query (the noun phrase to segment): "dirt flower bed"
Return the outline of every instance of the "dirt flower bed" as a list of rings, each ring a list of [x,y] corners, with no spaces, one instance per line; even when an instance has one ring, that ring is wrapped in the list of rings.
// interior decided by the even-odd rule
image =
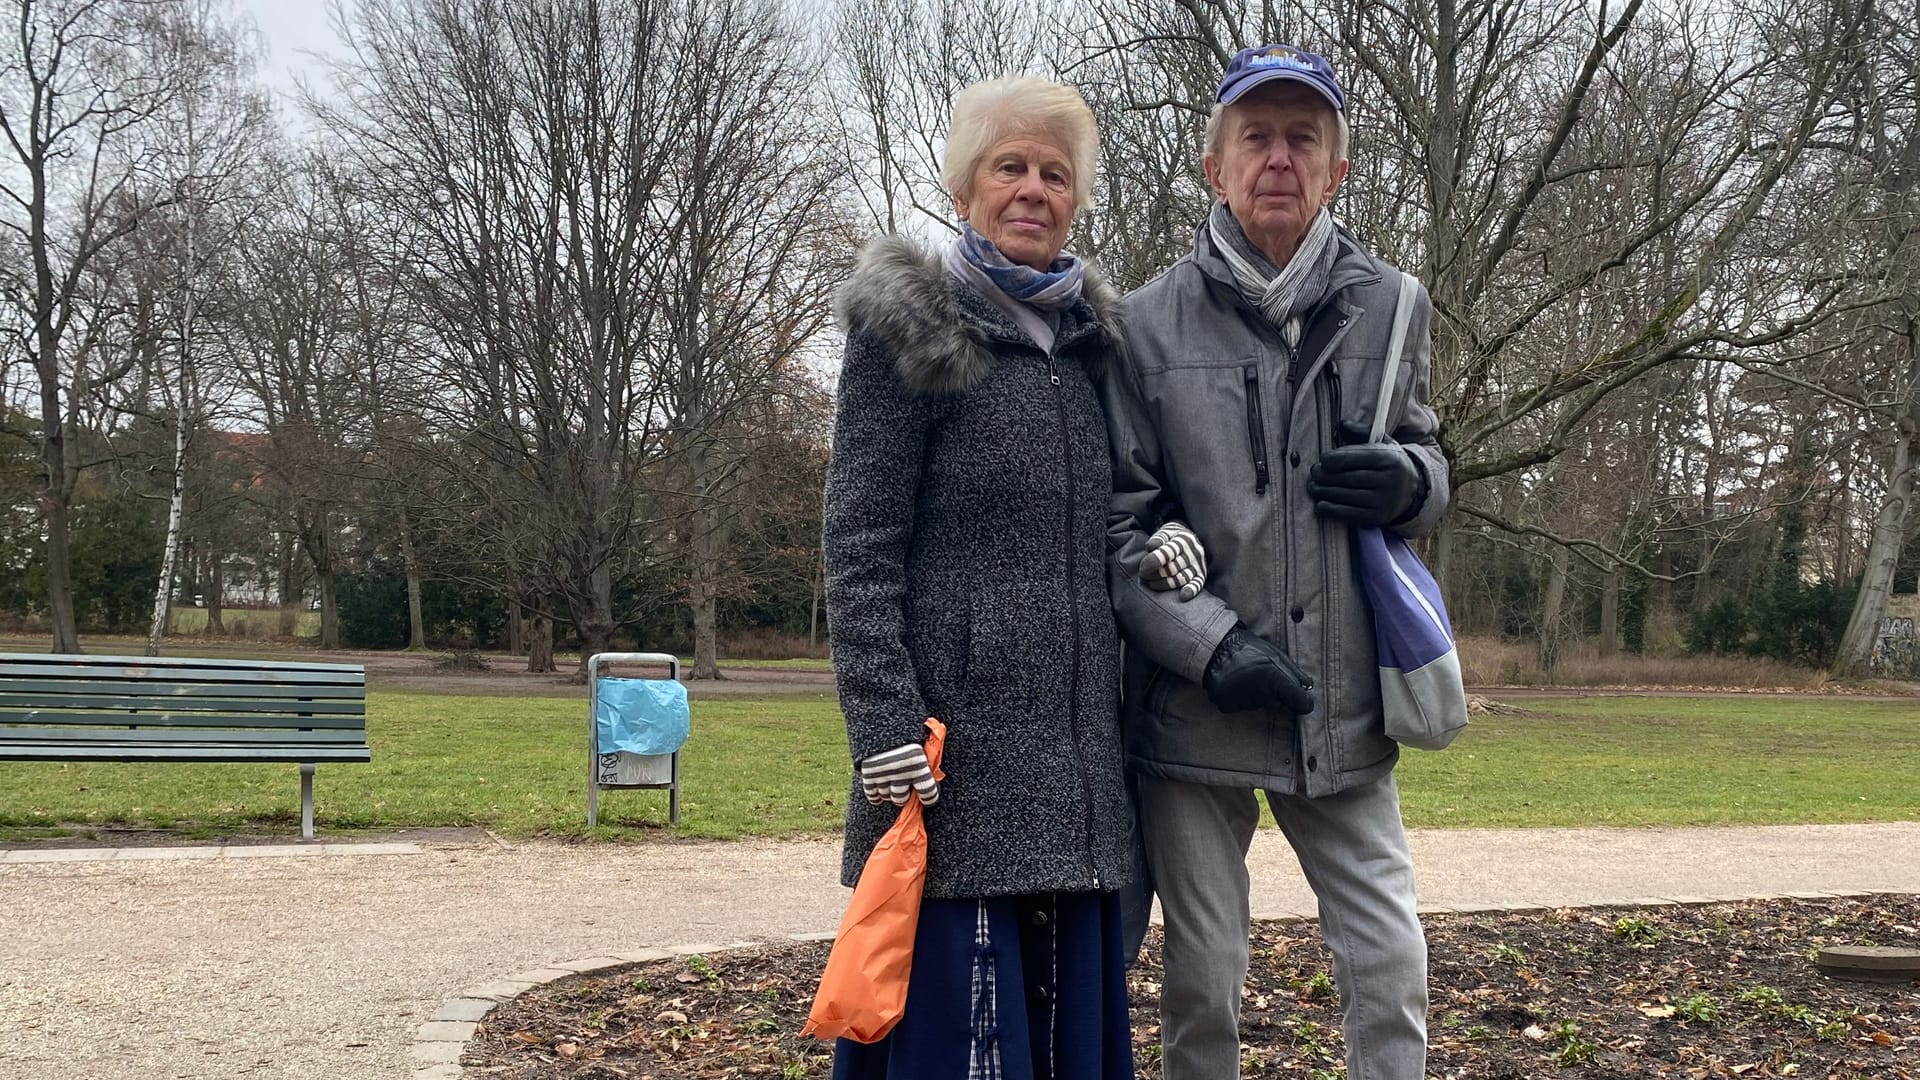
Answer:
[[[1425,920],[1431,955],[1431,1076],[1451,1080],[1773,1077],[1920,1080],[1920,983],[1874,984],[1827,979],[1810,961],[1824,945],[1859,944],[1920,948],[1920,896],[1433,916]],[[808,943],[627,966],[546,984],[503,1006],[482,1024],[464,1058],[471,1074],[519,1080],[703,1080],[737,1077],[822,1078],[830,1074],[830,1048],[798,1037],[828,946]],[[1242,1025],[1244,1075],[1330,1080],[1343,1075],[1339,1009],[1327,954],[1310,922],[1257,923]],[[1131,979],[1138,1074],[1158,1079],[1158,930]]]

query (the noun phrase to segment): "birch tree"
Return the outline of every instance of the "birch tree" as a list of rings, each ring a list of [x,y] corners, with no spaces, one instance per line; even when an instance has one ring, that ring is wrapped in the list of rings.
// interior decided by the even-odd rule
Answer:
[[[185,0],[154,12],[155,61],[173,71],[179,83],[176,95],[153,119],[174,197],[173,205],[155,215],[146,231],[161,235],[144,245],[160,262],[173,289],[166,303],[172,314],[172,377],[155,380],[171,413],[173,452],[166,532],[145,652],[156,657],[166,630],[182,534],[192,434],[202,426],[208,410],[208,380],[198,334],[203,276],[210,261],[227,253],[239,231],[235,220],[245,212],[238,204],[259,191],[247,182],[260,179],[255,165],[269,136],[267,103],[253,78],[253,60],[224,7],[213,0]]]

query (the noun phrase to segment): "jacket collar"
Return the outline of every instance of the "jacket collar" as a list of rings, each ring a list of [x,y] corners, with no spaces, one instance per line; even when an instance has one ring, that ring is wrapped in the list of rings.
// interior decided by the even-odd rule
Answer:
[[[903,381],[916,392],[940,394],[968,391],[988,374],[996,353],[1008,347],[1036,348],[1030,339],[988,299],[971,287],[955,283],[938,253],[928,252],[906,238],[888,235],[875,238],[862,250],[852,274],[837,296],[837,313],[843,330],[871,332],[891,351]],[[1058,355],[1097,338],[1112,346],[1119,342],[1119,297],[1102,276],[1088,268],[1082,300],[1063,312],[1053,351]]]

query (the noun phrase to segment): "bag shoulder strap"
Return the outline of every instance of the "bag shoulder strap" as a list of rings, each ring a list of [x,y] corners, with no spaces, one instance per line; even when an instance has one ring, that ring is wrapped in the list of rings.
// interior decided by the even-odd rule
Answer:
[[[1419,287],[1417,279],[1411,273],[1401,272],[1395,312],[1377,401],[1373,416],[1369,442],[1381,442],[1386,433],[1386,422],[1397,377],[1397,370],[1402,362],[1406,334],[1412,316],[1415,296]]]

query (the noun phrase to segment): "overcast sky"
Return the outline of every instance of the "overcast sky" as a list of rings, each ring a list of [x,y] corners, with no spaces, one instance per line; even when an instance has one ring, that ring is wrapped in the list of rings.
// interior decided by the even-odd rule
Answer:
[[[304,77],[323,90],[326,85],[323,69],[308,53],[338,53],[339,43],[330,25],[326,0],[236,0],[237,9],[252,19],[264,37],[268,52],[262,71],[264,82],[283,95],[291,94],[299,78]]]

